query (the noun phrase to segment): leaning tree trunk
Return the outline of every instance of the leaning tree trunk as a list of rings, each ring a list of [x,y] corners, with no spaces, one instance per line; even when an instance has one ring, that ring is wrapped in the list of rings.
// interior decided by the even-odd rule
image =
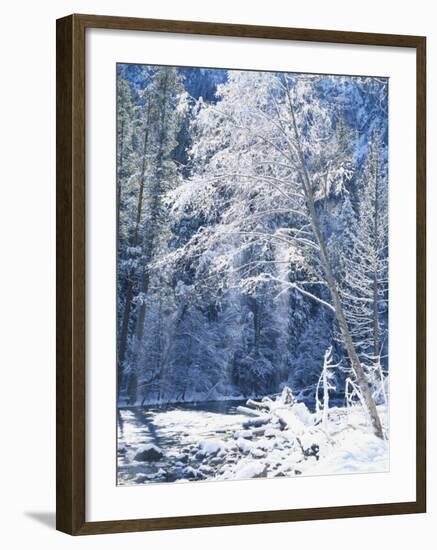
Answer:
[[[356,352],[344,313],[336,282],[332,272],[324,240],[316,213],[312,192],[305,183],[304,187],[307,203],[310,213],[312,227],[316,237],[320,250],[323,268],[325,273],[326,282],[330,292],[336,316],[344,344],[353,369],[357,378],[357,382],[372,423],[375,434],[379,437],[383,438],[383,432],[381,423],[373,397],[363,368]]]
[[[321,259],[327,285],[330,292],[336,317],[339,325],[342,337],[352,368],[355,373],[364,404],[368,412],[374,432],[378,437],[383,438],[383,431],[381,421],[363,368],[356,352],[345,316],[342,304],[327,252],[326,246],[316,211],[312,186],[301,146],[301,142],[294,111],[294,108],[288,86],[287,84],[287,93],[295,136],[297,145],[297,151],[300,168],[300,173],[304,194],[309,212],[311,224],[314,233],[320,250]]]

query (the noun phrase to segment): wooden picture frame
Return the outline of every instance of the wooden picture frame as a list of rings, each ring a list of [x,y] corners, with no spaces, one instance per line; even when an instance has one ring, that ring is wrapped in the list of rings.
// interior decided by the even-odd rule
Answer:
[[[417,513],[426,511],[426,258],[426,41],[425,37],[321,30],[146,19],[74,14],[57,21],[57,201],[57,436],[57,529],[72,535],[77,535],[232,525]],[[253,38],[378,46],[414,49],[416,53],[417,119],[416,139],[417,251],[417,272],[416,443],[416,499],[410,502],[267,511],[90,522],[86,522],[85,443],[86,415],[85,392],[85,342],[86,284],[85,269],[86,245],[85,222],[86,195],[85,190],[85,31],[90,28]]]

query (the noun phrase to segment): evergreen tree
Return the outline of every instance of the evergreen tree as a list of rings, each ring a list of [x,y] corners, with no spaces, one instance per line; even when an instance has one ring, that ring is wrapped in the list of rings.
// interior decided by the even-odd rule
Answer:
[[[359,210],[357,227],[354,233],[351,253],[345,259],[345,276],[342,291],[346,304],[347,319],[357,348],[364,363],[368,365],[369,372],[374,378],[376,369],[380,383],[382,378],[381,357],[385,341],[388,289],[388,239],[387,180],[385,164],[385,147],[378,132],[374,130],[369,147],[369,153],[359,183]]]
[[[128,376],[127,385],[130,403],[135,403],[137,399],[138,375],[138,363],[142,346],[147,300],[150,282],[150,263],[155,255],[159,254],[169,239],[168,225],[165,221],[166,211],[163,205],[164,195],[177,184],[178,174],[177,166],[172,157],[172,153],[176,146],[176,139],[184,109],[185,96],[177,70],[170,67],[160,67],[154,71],[142,93],[141,121],[136,153],[137,169],[133,175],[135,192],[131,202],[136,214],[129,218],[135,222],[128,227],[129,241],[126,261],[129,265],[127,270],[124,293],[125,297],[119,338],[118,353],[119,371],[123,372],[126,361],[128,366]],[[132,340],[129,357],[125,358],[130,336]]]

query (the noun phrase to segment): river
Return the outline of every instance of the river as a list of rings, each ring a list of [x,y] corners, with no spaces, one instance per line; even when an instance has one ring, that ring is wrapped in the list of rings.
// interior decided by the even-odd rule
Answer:
[[[227,441],[232,438],[235,431],[248,418],[238,413],[237,407],[245,401],[219,401],[182,403],[130,408],[120,408],[118,412],[118,428],[117,477],[119,485],[141,484],[151,482],[165,482],[189,479],[204,479],[213,478],[222,465],[233,461],[235,457],[228,453],[221,456],[215,456],[214,460],[199,456],[198,445],[200,441],[220,439],[222,441]],[[153,444],[163,452],[163,457],[152,461],[135,460],[138,451],[143,445]]]

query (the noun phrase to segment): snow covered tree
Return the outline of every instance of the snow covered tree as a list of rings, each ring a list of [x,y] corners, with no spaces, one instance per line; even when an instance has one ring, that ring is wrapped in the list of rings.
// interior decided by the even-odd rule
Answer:
[[[176,140],[185,106],[185,95],[177,70],[171,67],[160,67],[149,74],[146,86],[142,92],[141,121],[137,122],[139,138],[137,142],[136,165],[132,175],[132,191],[127,210],[134,213],[129,215],[128,238],[125,259],[126,269],[122,263],[120,272],[125,274],[123,285],[124,303],[119,330],[118,357],[119,372],[124,372],[129,336],[132,340],[128,362],[129,369],[127,384],[130,402],[135,404],[137,397],[138,361],[143,341],[146,306],[150,280],[149,263],[170,237],[166,221],[166,211],[162,203],[165,193],[176,185],[178,177],[178,168],[172,157],[172,152],[177,144]]]
[[[120,229],[120,211],[122,208],[122,189],[132,169],[131,162],[134,151],[135,123],[137,107],[134,98],[134,92],[129,83],[119,71],[117,75],[117,235],[119,235]]]
[[[336,364],[332,364],[332,345],[325,351],[322,371],[319,378],[316,389],[316,414],[319,416],[323,426],[326,430],[328,427],[329,405],[329,392],[337,389],[333,381],[335,374],[333,371],[340,365]],[[320,400],[319,391],[321,387],[323,394],[323,398],[322,403]]]
[[[228,82],[218,87],[219,101],[212,106],[201,102],[193,131],[198,134],[191,152],[196,159],[197,173],[182,192],[171,196],[174,202],[173,211],[185,216],[187,209],[193,209],[208,222],[178,253],[208,262],[209,276],[221,277],[238,267],[240,288],[251,293],[260,284],[269,282],[281,292],[286,288],[295,290],[325,306],[335,313],[344,345],[376,434],[382,438],[382,427],[364,370],[358,357],[345,315],[343,303],[331,264],[316,205],[316,190],[327,171],[326,144],[334,136],[332,105],[324,102],[317,92],[317,85],[322,77],[233,71],[228,74]],[[241,251],[257,245],[267,247],[274,242],[286,243],[289,256],[287,262],[306,275],[306,280],[278,276],[277,260],[260,258],[238,265]],[[338,174],[344,172],[344,164],[336,149],[336,157],[329,159],[331,176],[335,181]],[[254,275],[253,262],[262,268]]]
[[[363,363],[367,364],[373,385],[378,382],[383,385],[384,381],[381,363],[381,357],[385,339],[388,290],[388,219],[386,159],[386,150],[379,132],[374,131],[369,146],[369,153],[359,183],[359,208],[357,228],[354,234],[351,253],[345,260],[345,276],[341,291],[346,307],[346,316],[352,336]]]

